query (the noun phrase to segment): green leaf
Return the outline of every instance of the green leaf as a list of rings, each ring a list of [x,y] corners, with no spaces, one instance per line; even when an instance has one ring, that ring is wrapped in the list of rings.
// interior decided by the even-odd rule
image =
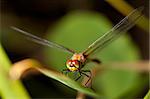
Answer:
[[[31,59],[25,59],[27,60],[20,61],[14,64],[12,69],[11,70],[12,77],[13,79],[17,79],[21,77],[21,74],[22,76],[25,72],[26,71],[31,69],[35,69],[39,71],[43,74],[49,77],[62,83],[78,91],[94,97],[100,97],[102,96],[98,94],[91,89],[83,86],[79,83],[78,83],[75,81],[71,79],[63,74],[52,69],[48,69],[43,67],[38,61]]]
[[[96,90],[97,92],[102,93],[103,93],[105,97],[109,98],[114,99],[125,96],[126,98],[130,96],[129,91],[132,94],[137,87],[136,86],[140,87],[138,86],[140,85],[139,82],[140,82],[139,75],[136,73],[132,71],[118,70],[110,70],[106,71],[103,71],[103,73],[98,74],[95,79],[93,86]],[[100,87],[97,87],[98,86]]]
[[[145,99],[150,99],[150,89],[144,98]]]
[[[102,96],[94,92],[92,89],[88,88],[87,88],[83,86],[79,83],[78,83],[75,81],[61,74],[54,71],[43,68],[37,68],[39,71],[45,75],[58,81],[74,89],[87,95],[89,95],[95,97],[102,97]]]
[[[19,80],[13,81],[15,80],[10,79],[9,74],[9,69],[11,68],[11,64],[3,49],[2,48],[1,43],[0,46],[0,94],[3,99],[21,99],[19,98],[24,99],[28,99],[30,98],[28,94],[24,88],[24,87],[20,81]]]

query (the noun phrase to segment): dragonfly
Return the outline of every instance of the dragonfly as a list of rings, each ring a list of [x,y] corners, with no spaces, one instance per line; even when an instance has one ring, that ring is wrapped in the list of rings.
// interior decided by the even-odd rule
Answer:
[[[66,73],[73,72],[78,72],[79,74],[79,76],[75,79],[76,81],[82,77],[83,75],[89,78],[86,83],[85,86],[91,79],[92,75],[90,70],[84,70],[83,68],[87,63],[91,61],[91,62],[95,62],[99,64],[102,63],[97,59],[91,59],[90,56],[96,52],[101,50],[107,45],[113,41],[118,38],[123,34],[133,27],[140,18],[141,18],[142,14],[143,7],[138,7],[140,8],[137,8],[132,11],[123,19],[111,29],[109,31],[105,33],[101,36],[95,41],[91,44],[83,51],[79,53],[75,53],[77,52],[64,46],[51,41],[49,41],[45,39],[41,38],[30,33],[13,26],[11,26],[12,29],[18,32],[19,32],[29,39],[33,41],[42,45],[57,49],[61,51],[66,52],[72,54],[72,57],[66,61],[66,69],[64,69],[61,71]]]

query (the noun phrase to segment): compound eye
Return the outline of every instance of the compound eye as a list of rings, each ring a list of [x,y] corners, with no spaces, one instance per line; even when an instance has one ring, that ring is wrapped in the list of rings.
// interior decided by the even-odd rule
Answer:
[[[79,69],[79,61],[77,60],[68,60],[66,64],[67,68],[72,71],[75,71]]]
[[[67,67],[70,66],[74,65],[72,64],[72,60],[68,60],[66,63]]]
[[[79,61],[77,60],[73,60],[72,63],[74,66],[78,68],[79,64]]]

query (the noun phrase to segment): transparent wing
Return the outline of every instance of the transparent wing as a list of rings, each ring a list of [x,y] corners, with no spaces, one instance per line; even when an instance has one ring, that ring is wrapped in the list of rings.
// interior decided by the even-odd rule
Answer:
[[[25,37],[33,41],[42,45],[49,46],[47,47],[55,48],[61,51],[66,52],[73,54],[76,53],[74,51],[61,45],[55,43],[41,38],[31,34],[16,27],[12,26],[11,27],[12,29],[17,31],[23,34],[24,36],[25,34]]]
[[[134,10],[127,16],[116,25],[109,31],[105,33],[105,34],[100,37],[87,48],[83,53],[85,56],[89,56],[90,55],[96,51],[98,50],[98,51],[100,50],[110,43],[124,33],[134,26],[137,21],[142,15],[141,13],[143,9],[143,7],[140,7]]]

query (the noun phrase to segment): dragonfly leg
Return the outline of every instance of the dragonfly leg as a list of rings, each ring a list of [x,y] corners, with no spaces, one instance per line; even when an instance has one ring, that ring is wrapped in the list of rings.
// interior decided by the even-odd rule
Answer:
[[[85,84],[85,87],[91,79],[91,76],[87,75],[87,74],[82,72],[82,74],[88,77],[89,78]]]
[[[97,63],[98,64],[102,63],[100,60],[95,58],[96,59],[91,59],[91,61]]]
[[[90,72],[88,73],[92,74],[90,70],[81,70],[81,72]]]
[[[92,74],[90,70],[82,70],[81,73],[82,74],[89,78],[85,84],[86,86],[88,83],[91,79]],[[84,72],[89,72],[91,74],[89,75],[88,75]]]
[[[82,76],[81,72],[79,71],[80,76],[79,77],[75,79],[75,81],[79,80]]]
[[[89,61],[99,64],[103,63],[98,59],[95,58],[91,59],[92,58],[88,59],[88,62],[91,62]]]
[[[66,75],[67,74],[70,72],[68,69],[63,69],[61,72]]]

